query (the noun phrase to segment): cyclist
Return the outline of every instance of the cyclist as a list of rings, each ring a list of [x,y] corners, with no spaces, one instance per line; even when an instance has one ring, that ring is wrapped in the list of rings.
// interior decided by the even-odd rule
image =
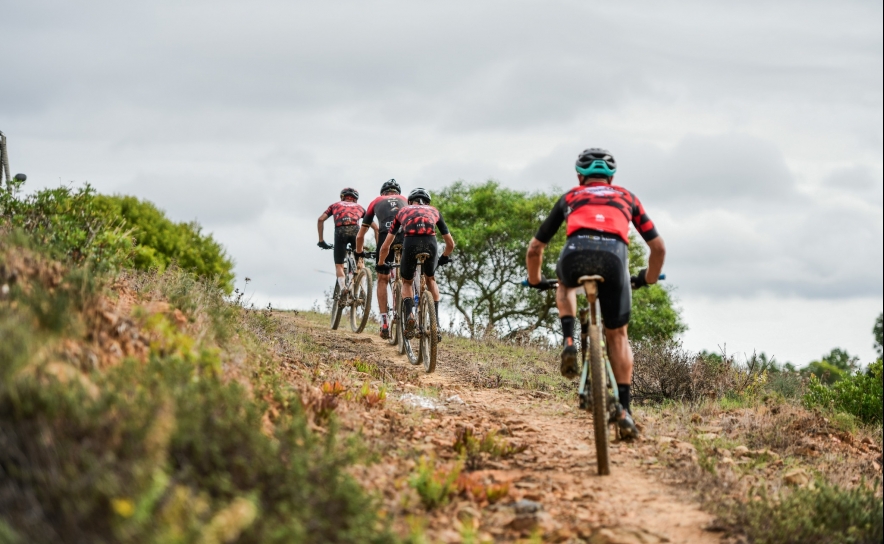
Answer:
[[[363,219],[362,225],[356,238],[356,254],[359,258],[364,256],[363,249],[365,235],[376,216],[378,227],[376,233],[376,239],[378,250],[384,242],[387,236],[394,219],[399,211],[407,205],[406,198],[401,195],[401,187],[395,179],[390,179],[383,183],[380,191],[380,195],[371,202]],[[389,328],[387,320],[387,289],[390,278],[391,269],[389,265],[395,259],[391,251],[387,256],[385,261],[376,260],[376,270],[378,279],[377,290],[378,305],[381,319],[380,337],[384,339],[389,339]],[[393,242],[402,242],[402,237],[400,233]]]
[[[626,189],[612,184],[617,163],[607,150],[593,148],[582,151],[576,162],[579,184],[560,198],[529,244],[526,259],[529,285],[542,288],[547,286],[540,275],[543,251],[563,222],[567,224],[567,239],[557,264],[558,284],[556,298],[564,339],[560,370],[563,376],[574,379],[580,372],[574,336],[577,284],[578,278],[585,275],[601,275],[605,280],[598,285],[600,306],[605,329],[607,351],[617,383],[619,396],[622,407],[619,424],[623,435],[635,438],[638,433],[631,415],[630,394],[633,366],[633,354],[629,344],[627,331],[630,318],[632,297],[630,286],[637,288],[656,283],[664,262],[665,245],[638,198]],[[630,280],[628,264],[628,232],[630,220],[650,248],[649,265]]]
[[[430,195],[425,189],[416,188],[408,196],[408,205],[400,210],[395,217],[388,232],[394,236],[387,235],[380,249],[379,262],[384,262],[389,252],[396,234],[401,230],[404,237],[400,266],[400,276],[403,281],[402,297],[404,303],[406,332],[411,333],[417,325],[413,311],[414,303],[412,286],[417,265],[416,256],[420,253],[427,253],[431,256],[422,266],[422,271],[426,278],[426,285],[433,297],[435,310],[438,318],[438,306],[441,297],[434,276],[436,266],[450,263],[450,256],[455,246],[454,240],[439,211],[431,205]],[[442,255],[438,256],[436,236],[436,230],[442,235],[446,245]]]
[[[334,249],[333,253],[337,279],[340,292],[344,293],[346,289],[344,277],[344,263],[346,256],[346,247],[348,243],[355,248],[358,225],[359,220],[365,215],[366,211],[358,202],[359,194],[356,189],[348,187],[342,190],[340,194],[340,201],[330,205],[318,219],[318,229],[319,241],[317,245],[323,249]],[[334,218],[334,244],[331,245],[324,241],[324,221],[333,216]],[[377,238],[377,225],[373,226]],[[358,267],[362,266],[361,258],[358,262]]]

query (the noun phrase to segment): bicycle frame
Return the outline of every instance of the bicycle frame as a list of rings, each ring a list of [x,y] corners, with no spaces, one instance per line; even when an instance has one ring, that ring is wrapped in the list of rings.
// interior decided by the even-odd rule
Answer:
[[[604,329],[599,318],[601,314],[598,298],[598,282],[605,280],[599,276],[580,277],[588,302],[588,307],[579,309],[579,317],[581,325],[581,344],[582,370],[580,379],[579,396],[581,400],[588,398],[588,385],[589,365],[587,359],[589,329],[590,325],[599,326],[602,333],[600,339],[604,337]],[[604,356],[605,365],[609,383],[609,391],[615,404],[620,402],[618,388],[613,386],[616,381],[609,358]],[[604,340],[601,345],[604,346]]]

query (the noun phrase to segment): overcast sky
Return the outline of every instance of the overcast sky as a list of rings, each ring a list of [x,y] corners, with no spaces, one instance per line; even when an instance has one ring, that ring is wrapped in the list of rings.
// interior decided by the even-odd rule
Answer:
[[[873,320],[882,311],[882,7],[879,1],[786,2],[390,1],[82,1],[0,0],[0,127],[8,136],[12,170],[28,173],[28,190],[72,182],[151,199],[178,221],[197,219],[230,250],[239,279],[249,275],[256,301],[308,308],[331,282],[331,255],[316,248],[315,219],[346,184],[359,188],[366,204],[387,178],[396,177],[407,190],[418,185],[436,190],[458,179],[477,183],[490,178],[522,191],[572,186],[576,153],[588,146],[607,147],[619,161],[617,181],[639,195],[669,246],[666,271],[691,329],[683,336],[687,347],[743,353],[757,349],[801,365],[838,345],[871,360]]]

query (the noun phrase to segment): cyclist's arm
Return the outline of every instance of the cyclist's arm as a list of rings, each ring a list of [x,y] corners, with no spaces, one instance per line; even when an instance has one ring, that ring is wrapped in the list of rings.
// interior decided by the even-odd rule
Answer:
[[[440,213],[436,225],[436,229],[443,238],[445,242],[446,246],[441,256],[450,256],[455,246],[455,243],[450,231]]]
[[[540,241],[535,237],[530,241],[527,252],[526,259],[526,266],[528,274],[528,280],[530,284],[537,285],[542,279],[541,269],[544,250],[547,244]]]
[[[375,241],[376,246],[380,238],[379,235],[379,230],[377,222],[372,222],[371,227],[373,231],[375,240]]]
[[[443,234],[443,239],[445,243],[445,248],[442,254],[444,256],[450,256],[455,246],[455,241],[450,233]]]
[[[664,263],[666,250],[663,238],[659,235],[647,242],[650,249],[647,271],[645,277],[648,284],[653,284],[657,282]]]
[[[360,254],[363,251],[365,235],[369,228],[364,222],[361,226],[356,238],[356,246],[355,251]]]
[[[328,218],[330,214],[324,213],[318,218],[318,228],[319,242],[324,242],[324,223]]]
[[[528,274],[528,281],[533,285],[538,284],[542,279],[541,269],[544,250],[565,220],[565,209],[566,205],[563,196],[556,203],[547,217],[543,222],[534,237],[530,242],[526,256],[526,266]]]

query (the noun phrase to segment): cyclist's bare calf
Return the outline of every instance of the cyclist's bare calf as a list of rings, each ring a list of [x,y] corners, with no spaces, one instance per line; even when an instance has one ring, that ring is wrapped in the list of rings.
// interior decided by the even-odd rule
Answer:
[[[388,309],[387,290],[390,279],[390,274],[383,274],[377,273],[378,280],[377,293],[379,312],[383,314],[387,313]]]

